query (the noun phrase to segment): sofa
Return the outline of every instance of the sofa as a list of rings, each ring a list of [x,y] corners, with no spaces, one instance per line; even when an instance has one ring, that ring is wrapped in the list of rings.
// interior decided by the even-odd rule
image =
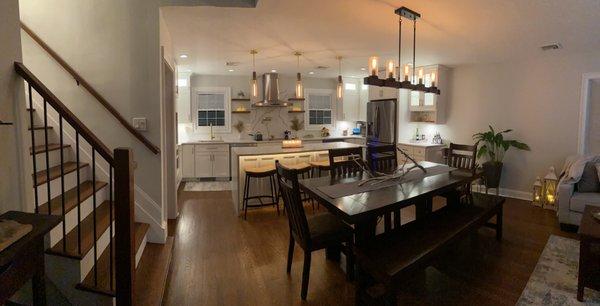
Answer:
[[[557,190],[558,212],[559,221],[562,229],[568,229],[574,226],[579,226],[584,209],[586,205],[600,206],[600,176],[598,172],[600,171],[600,155],[589,155],[585,156],[578,156],[568,158],[563,169]]]

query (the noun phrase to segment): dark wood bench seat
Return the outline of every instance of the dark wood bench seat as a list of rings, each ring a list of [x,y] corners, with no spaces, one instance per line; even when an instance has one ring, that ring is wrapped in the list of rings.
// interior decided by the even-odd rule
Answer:
[[[395,285],[406,279],[407,275],[419,269],[425,268],[436,256],[455,241],[484,226],[489,226],[496,229],[497,239],[501,240],[502,230],[502,211],[504,198],[492,195],[473,193],[471,203],[449,205],[428,215],[420,220],[404,225],[399,229],[378,236],[373,240],[356,247],[356,257],[360,275],[357,286],[357,304],[364,292],[369,292],[368,296],[372,298],[379,298],[385,294],[387,302],[395,300]],[[488,222],[493,216],[497,216],[496,225]],[[366,278],[374,280],[374,284],[365,283]]]

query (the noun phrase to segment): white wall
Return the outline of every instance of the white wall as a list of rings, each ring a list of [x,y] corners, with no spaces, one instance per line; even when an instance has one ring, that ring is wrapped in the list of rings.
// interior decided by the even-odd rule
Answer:
[[[161,80],[160,67],[161,63],[159,33],[159,0],[102,0],[62,0],[50,1],[20,0],[21,19],[91,84],[129,121],[134,117],[146,117],[148,124],[148,131],[142,133],[153,143],[160,146],[161,126]],[[125,146],[133,149],[134,159],[138,164],[135,174],[135,181],[139,188],[136,194],[136,202],[143,203],[144,212],[136,211],[137,216],[145,214],[153,219],[153,230],[159,230],[156,226],[166,227],[165,217],[162,211],[161,166],[161,156],[152,153],[123,127],[93,98],[82,88],[78,87],[65,71],[23,32],[23,55],[25,63],[66,105],[78,117],[110,148]]]
[[[593,80],[590,84],[589,108],[589,112],[588,116],[589,120],[589,128],[586,142],[587,146],[586,150],[589,152],[600,153],[600,80]]]
[[[26,194],[27,186],[31,187],[31,178],[27,183],[23,169],[31,171],[30,167],[24,166],[24,148],[20,142],[24,127],[17,125],[25,122],[24,118],[25,102],[21,93],[17,88],[22,88],[22,81],[15,72],[13,63],[21,60],[21,47],[19,29],[19,9],[17,0],[5,0],[0,2],[0,120],[4,122],[15,122],[13,126],[0,126],[0,139],[2,143],[0,147],[0,213],[10,210],[25,210],[25,198],[21,196]]]
[[[508,137],[523,141],[531,147],[532,152],[524,152],[511,149],[507,154],[504,161],[505,165],[501,187],[529,192],[536,176],[545,174],[550,166],[561,168],[566,157],[577,152],[580,94],[583,73],[600,72],[600,52],[564,55],[558,51],[539,58],[516,62],[459,66],[452,69],[450,74],[448,96],[447,121],[445,125],[400,123],[400,139],[409,139],[413,134],[416,126],[425,132],[430,139],[435,130],[439,131],[445,140],[460,143],[473,143],[472,134],[486,129],[489,123],[497,129],[514,129]],[[407,104],[399,107],[408,108]]]
[[[251,114],[232,114],[231,123],[234,124],[241,120],[245,123],[245,131],[242,133],[242,137],[250,137],[246,134],[256,131],[262,131],[263,137],[267,137],[267,130],[277,138],[282,138],[284,129],[290,130],[290,120],[295,117],[304,120],[304,114],[292,114],[288,113],[289,108],[281,107],[282,108],[267,107],[265,108],[253,108]],[[199,75],[195,74],[191,76],[190,88],[180,88],[180,90],[192,90],[198,87],[231,87],[231,97],[236,98],[239,91],[243,91],[248,98],[250,91],[250,76]],[[188,97],[186,92],[178,101],[179,120],[180,126],[179,142],[182,142],[206,138],[206,134],[194,132],[191,122],[190,105],[189,107],[190,100],[193,96]],[[337,83],[335,79],[331,78],[315,78],[303,77],[303,84],[305,89],[332,89],[334,94]],[[289,98],[294,96],[295,77],[279,75],[280,99],[285,101]],[[239,138],[240,134],[232,127],[231,133],[224,133],[218,134],[225,139],[230,138]],[[232,109],[235,109],[237,105],[245,105],[246,109],[250,109],[250,102],[232,102]],[[311,134],[319,137],[319,130],[312,130],[310,131],[300,131],[300,135]],[[273,119],[268,123],[268,127],[261,122],[263,117],[270,117]],[[259,75],[259,97],[262,97],[262,88],[261,79]]]

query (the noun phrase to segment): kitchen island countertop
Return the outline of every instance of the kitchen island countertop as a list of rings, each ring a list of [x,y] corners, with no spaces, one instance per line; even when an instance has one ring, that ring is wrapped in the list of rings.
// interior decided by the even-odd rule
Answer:
[[[299,148],[282,148],[281,144],[276,144],[258,147],[236,147],[232,148],[232,154],[239,156],[259,155],[272,154],[276,154],[299,153],[303,152],[326,151],[330,149],[362,147],[361,145],[343,142],[314,143],[310,143],[304,142],[303,147]]]

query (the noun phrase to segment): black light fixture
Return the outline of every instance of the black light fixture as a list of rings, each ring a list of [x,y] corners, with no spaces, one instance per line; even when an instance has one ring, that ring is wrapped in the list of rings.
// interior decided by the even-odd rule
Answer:
[[[417,84],[413,84],[409,79],[409,67],[405,65],[404,74],[404,80],[401,79],[400,72],[396,73],[394,61],[388,61],[386,69],[386,79],[380,79],[378,75],[378,57],[371,57],[369,60],[370,75],[364,78],[364,84],[383,87],[400,88],[429,93],[440,94],[440,90],[435,85],[435,74],[432,74],[432,79],[431,86],[426,87],[423,82],[423,70],[419,69],[419,78]],[[418,13],[405,7],[402,7],[395,10],[395,14],[399,15],[398,46],[398,63],[400,63],[401,57],[401,39],[402,17],[413,20],[413,58],[412,65],[413,69],[412,74],[412,79],[416,81],[416,67],[415,63],[416,45],[416,20],[422,16]]]

